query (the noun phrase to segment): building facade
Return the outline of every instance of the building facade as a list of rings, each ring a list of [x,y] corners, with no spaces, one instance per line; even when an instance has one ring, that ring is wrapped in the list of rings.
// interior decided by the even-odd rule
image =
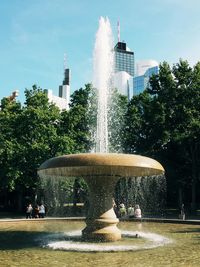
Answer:
[[[71,73],[69,68],[68,68],[66,69],[65,69],[64,73],[64,77],[63,84],[59,86],[59,97],[62,98],[66,99],[68,103],[69,106],[70,98],[70,85]]]
[[[150,86],[149,82],[150,78],[154,73],[154,75],[158,74],[159,70],[159,67],[157,62],[152,60],[148,60],[150,61],[145,61],[138,63],[136,68],[137,70],[137,74],[133,79],[133,95],[136,95],[141,93],[147,88]]]
[[[50,89],[45,89],[45,91],[47,95],[48,99],[50,103],[54,103],[60,110],[60,111],[64,110],[68,110],[69,108],[69,103],[67,99],[57,96],[53,95],[53,91]]]
[[[128,73],[124,71],[118,71],[120,72],[116,72],[114,76],[114,87],[117,88],[119,93],[128,97],[128,99],[131,99],[132,95],[133,81],[133,77]]]
[[[149,60],[141,60],[136,63],[136,68],[135,75],[138,76],[144,75],[147,70],[153,67],[157,67],[159,65],[157,61],[151,59]]]
[[[129,75],[134,76],[134,52],[130,51],[131,50],[127,47],[126,43],[122,42],[118,42],[114,48],[115,56],[115,72],[124,71],[126,71]]]
[[[132,96],[132,88],[133,78],[135,70],[134,65],[134,52],[130,51],[125,42],[119,42],[115,45],[114,50],[115,67],[114,82],[114,86],[117,88],[120,93],[125,95],[130,99]]]
[[[53,102],[60,110],[67,110],[69,109],[70,97],[70,81],[71,77],[70,73],[70,69],[66,68],[64,72],[64,79],[62,85],[59,86],[59,96],[57,96],[53,95],[53,91],[48,89],[49,90],[45,90],[47,94],[49,101],[49,102]]]

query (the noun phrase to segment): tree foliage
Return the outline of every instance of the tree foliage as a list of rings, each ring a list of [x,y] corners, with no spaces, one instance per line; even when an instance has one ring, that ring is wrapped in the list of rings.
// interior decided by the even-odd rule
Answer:
[[[63,135],[70,137],[73,142],[73,153],[88,152],[91,148],[92,143],[91,138],[91,136],[89,124],[89,120],[90,118],[88,113],[89,105],[89,99],[91,91],[91,85],[89,84],[87,85],[86,85],[85,89],[80,89],[74,92],[71,97],[71,102],[69,111],[65,111],[61,113],[61,116],[59,128],[60,134]]]
[[[0,176],[1,186],[0,190],[4,192],[15,191],[22,195],[28,192],[35,192],[40,183],[37,174],[37,169],[46,159],[65,153],[72,153],[74,144],[70,137],[66,136],[61,136],[59,133],[59,127],[60,113],[58,108],[53,104],[48,102],[47,96],[42,89],[33,86],[30,90],[26,89],[25,92],[26,99],[25,104],[22,108],[18,102],[12,101],[7,101],[7,99],[3,99],[2,102],[0,114],[0,138],[1,142],[0,151],[0,167],[1,171]]]
[[[192,69],[189,65],[187,61],[180,60],[180,62],[171,67],[165,62],[160,65],[159,74],[152,76],[148,90],[138,96],[134,96],[128,106],[128,110],[126,116],[126,129],[125,148],[127,152],[145,154],[154,157],[162,162],[166,169],[168,185],[168,193],[173,192],[176,196],[179,189],[191,189],[191,196],[188,196],[186,201],[196,203],[196,185],[200,178],[200,105],[200,63],[197,63]]]

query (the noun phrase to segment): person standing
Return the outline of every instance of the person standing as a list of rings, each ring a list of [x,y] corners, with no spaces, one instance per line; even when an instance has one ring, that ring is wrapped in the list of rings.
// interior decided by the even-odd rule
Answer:
[[[42,203],[39,207],[39,218],[44,218],[45,214],[45,208],[43,204]]]
[[[39,206],[37,204],[34,209],[34,218],[39,218]]]
[[[180,219],[185,220],[185,208],[183,203],[181,206]]]
[[[27,218],[31,219],[32,217],[32,213],[33,209],[31,204],[29,204],[26,209],[26,219],[29,219]]]

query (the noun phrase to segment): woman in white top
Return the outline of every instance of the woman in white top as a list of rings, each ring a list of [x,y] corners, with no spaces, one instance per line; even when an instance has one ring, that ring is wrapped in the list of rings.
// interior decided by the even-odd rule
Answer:
[[[134,214],[135,218],[141,218],[142,217],[141,210],[138,204],[137,206],[136,204]]]
[[[45,208],[43,204],[42,203],[39,207],[39,218],[44,218],[45,214]]]
[[[31,204],[29,204],[26,209],[26,219],[29,219],[27,218],[31,219],[32,217],[32,213],[33,209]]]

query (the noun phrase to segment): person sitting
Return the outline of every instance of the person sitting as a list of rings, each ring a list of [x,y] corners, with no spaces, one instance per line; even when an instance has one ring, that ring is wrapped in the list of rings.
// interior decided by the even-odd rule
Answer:
[[[128,214],[129,218],[134,218],[134,208],[131,204],[128,208]]]
[[[142,216],[141,210],[139,205],[136,205],[135,207],[134,214],[135,218],[136,218],[140,219]]]
[[[121,207],[119,209],[119,213],[120,217],[123,217],[127,215],[125,214],[127,214],[125,205],[122,203],[121,203],[119,207]]]

